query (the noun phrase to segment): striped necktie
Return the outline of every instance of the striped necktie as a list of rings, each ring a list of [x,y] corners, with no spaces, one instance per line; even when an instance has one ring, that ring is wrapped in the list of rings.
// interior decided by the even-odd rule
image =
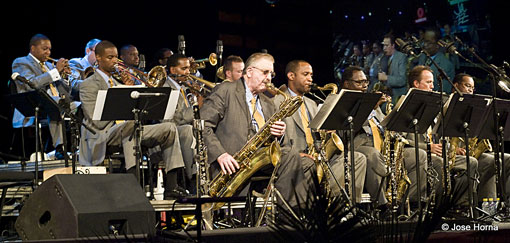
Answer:
[[[56,88],[53,84],[54,83],[50,83],[50,85],[49,83],[50,89],[52,96],[59,96],[59,94]],[[43,62],[39,62],[40,66],[41,66],[42,70],[44,73],[48,72],[48,70],[44,63]]]
[[[368,120],[370,127],[372,131],[374,146],[379,152],[381,151],[382,147],[382,137],[378,127],[375,122],[374,119],[375,118],[372,118]]]
[[[251,107],[253,111],[253,117],[255,120],[257,124],[259,129],[265,124],[264,118],[262,116],[258,111],[256,107],[256,100],[257,99],[253,98],[251,100]]]
[[[300,114],[303,127],[303,128],[305,132],[306,141],[309,148],[312,148],[313,144],[313,138],[311,133],[311,129],[307,126],[309,126],[309,121],[308,116],[306,110],[305,104],[303,102],[300,107]]]

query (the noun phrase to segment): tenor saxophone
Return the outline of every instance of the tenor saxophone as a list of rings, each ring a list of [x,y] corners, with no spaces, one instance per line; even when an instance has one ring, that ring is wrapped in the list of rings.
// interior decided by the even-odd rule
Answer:
[[[404,167],[403,161],[404,157],[404,148],[406,144],[409,144],[409,142],[399,134],[386,129],[384,133],[384,138],[381,152],[385,161],[386,166],[390,169],[390,181],[385,195],[389,203],[394,202],[400,202],[402,198],[406,193],[411,182]],[[389,114],[391,111],[393,106],[390,99],[386,106],[386,114]]]
[[[277,89],[270,83],[265,83],[268,88],[283,95],[285,99],[281,104],[278,111],[270,118],[266,122],[253,137],[250,138],[240,151],[239,151],[232,156],[238,163],[240,168],[232,175],[220,173],[213,179],[209,185],[209,195],[213,197],[228,197],[232,196],[245,186],[251,176],[262,167],[270,163],[276,166],[280,159],[280,148],[278,143],[273,141],[270,146],[261,147],[266,144],[271,136],[270,127],[276,122],[290,116],[299,108],[303,101],[300,96],[290,97],[281,91]],[[225,203],[215,203],[212,209],[218,209]]]

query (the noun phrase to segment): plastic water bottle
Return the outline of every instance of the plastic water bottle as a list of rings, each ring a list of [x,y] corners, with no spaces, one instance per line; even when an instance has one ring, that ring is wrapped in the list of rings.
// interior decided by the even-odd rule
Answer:
[[[154,191],[154,198],[157,200],[163,200],[164,198],[164,194],[165,188],[163,187],[164,183],[163,178],[163,172],[161,168],[158,169],[157,178],[157,185]]]
[[[493,198],[489,198],[489,206],[488,206],[490,215],[493,215],[494,213],[494,203],[495,205],[494,200]]]
[[[490,213],[489,210],[489,205],[488,198],[483,198],[482,203],[482,210],[485,212]]]
[[[498,209],[500,202],[500,198],[496,198],[496,200],[494,204],[494,213],[495,215],[498,211]]]

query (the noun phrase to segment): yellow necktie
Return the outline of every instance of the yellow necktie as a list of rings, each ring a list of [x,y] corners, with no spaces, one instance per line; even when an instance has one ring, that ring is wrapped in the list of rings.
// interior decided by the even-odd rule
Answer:
[[[50,83],[49,86],[50,86],[50,90],[53,96],[59,96],[58,92],[56,88],[53,84],[54,83]],[[48,70],[43,62],[41,62],[39,63],[44,73],[48,72]]]
[[[381,151],[382,141],[382,137],[380,133],[379,129],[376,124],[373,117],[372,119],[368,120],[370,127],[372,131],[374,143],[374,147],[380,152]]]
[[[303,128],[305,132],[306,141],[308,145],[308,146],[310,149],[313,145],[313,139],[310,128],[308,128],[309,122],[308,116],[306,112],[306,108],[304,103],[302,103],[300,107],[300,114],[303,127]]]
[[[259,130],[265,123],[264,118],[262,116],[258,111],[256,107],[256,100],[257,99],[253,98],[251,100],[251,105],[253,112],[253,117],[257,123]]]
[[[115,86],[113,81],[111,77],[108,79],[108,80],[110,87],[111,87]]]
[[[186,106],[187,107],[189,107],[190,106],[187,99],[186,95],[183,88],[180,88],[180,91],[183,98],[184,102]]]

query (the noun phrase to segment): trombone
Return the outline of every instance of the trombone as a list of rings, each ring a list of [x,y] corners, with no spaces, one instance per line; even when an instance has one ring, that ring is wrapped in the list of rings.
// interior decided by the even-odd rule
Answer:
[[[164,66],[160,65],[153,67],[147,74],[141,70],[133,67],[128,67],[122,60],[118,59],[118,61],[115,65],[115,67],[119,73],[125,73],[131,78],[136,80],[141,83],[145,84],[148,87],[162,87],[165,82],[167,78],[167,74]]]
[[[212,91],[212,90],[216,85],[216,83],[206,80],[191,74],[184,75],[176,74],[170,74],[169,76],[176,79],[179,83],[184,85],[189,88],[194,92],[199,94],[204,97],[208,96]],[[182,81],[183,78],[187,79],[186,81]]]

